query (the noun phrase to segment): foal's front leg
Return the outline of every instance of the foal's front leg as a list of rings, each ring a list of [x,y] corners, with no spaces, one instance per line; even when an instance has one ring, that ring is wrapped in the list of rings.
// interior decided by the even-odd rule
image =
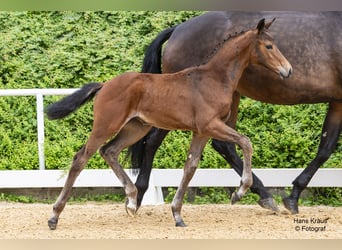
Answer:
[[[252,145],[248,137],[242,135],[227,125],[223,121],[216,119],[210,123],[208,127],[208,131],[212,136],[214,138],[223,141],[231,142],[235,143],[239,145],[243,152],[243,169],[241,181],[240,186],[237,192],[234,192],[231,199],[231,203],[233,204],[240,200],[247,191],[251,186],[253,182],[251,167],[252,151]]]
[[[121,151],[125,148],[131,145],[140,139],[150,130],[151,126],[142,124],[139,120],[133,119],[126,124],[117,135],[114,139],[109,142],[100,149],[100,153],[107,163],[111,167],[115,174],[123,185],[126,195],[127,199],[126,206],[126,210],[129,215],[134,216],[138,209],[137,202],[137,196],[138,190],[129,177],[123,169],[119,163],[118,158]]]
[[[181,216],[181,210],[184,196],[187,189],[188,185],[194,174],[199,162],[203,150],[209,138],[210,137],[206,137],[200,136],[194,133],[187,159],[184,169],[183,177],[172,202],[172,211],[174,219],[176,223],[176,226],[185,227],[186,225],[183,220]]]

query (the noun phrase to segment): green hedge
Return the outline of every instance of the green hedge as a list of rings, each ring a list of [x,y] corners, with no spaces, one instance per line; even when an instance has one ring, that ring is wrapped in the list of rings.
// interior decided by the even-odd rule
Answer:
[[[35,88],[75,88],[91,81],[104,81],[126,71],[140,71],[144,50],[160,31],[183,21],[202,12],[106,12],[0,12],[0,86],[4,89]],[[314,157],[317,150],[322,124],[326,110],[326,104],[312,105],[284,106],[269,105],[254,101],[247,98],[242,98],[239,117],[238,130],[252,139],[254,149],[253,168],[282,168],[305,167]],[[0,97],[0,169],[38,169],[35,103],[35,97]],[[73,114],[63,120],[53,121],[45,120],[46,132],[46,165],[48,169],[67,169],[74,154],[87,139],[92,126],[92,103],[89,103]],[[155,168],[181,168],[185,160],[190,136],[188,132],[174,131],[169,134],[158,152],[154,164]],[[228,165],[212,148],[209,143],[205,149],[200,167],[211,168],[224,168]],[[324,167],[341,167],[341,152],[340,147]],[[108,168],[97,153],[88,164],[88,168]],[[55,96],[45,98],[45,105],[60,98]],[[123,165],[129,168],[129,162],[122,156]]]

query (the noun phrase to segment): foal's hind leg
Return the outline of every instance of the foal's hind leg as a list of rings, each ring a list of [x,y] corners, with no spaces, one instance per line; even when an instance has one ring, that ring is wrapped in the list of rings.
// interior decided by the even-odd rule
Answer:
[[[188,157],[184,168],[184,172],[183,177],[175,195],[172,202],[172,211],[176,224],[176,226],[185,227],[186,225],[183,220],[181,216],[181,211],[183,199],[189,183],[193,176],[198,165],[203,150],[209,138],[210,137],[205,137],[193,134],[193,138],[191,144],[190,149],[188,153]]]
[[[123,185],[127,198],[126,209],[127,213],[133,216],[137,210],[137,189],[126,173],[118,162],[118,158],[121,151],[125,148],[131,145],[143,137],[152,127],[148,125],[145,125],[137,119],[133,119],[126,124],[117,135],[115,138],[105,145],[100,149],[100,154],[110,166],[113,170],[116,175]]]
[[[75,155],[64,186],[58,198],[53,207],[53,215],[48,221],[49,228],[52,230],[56,230],[58,219],[66,204],[71,195],[72,187],[77,177],[83,169],[89,159],[105,141],[108,137],[105,136],[101,137],[94,136],[93,132],[88,141]]]

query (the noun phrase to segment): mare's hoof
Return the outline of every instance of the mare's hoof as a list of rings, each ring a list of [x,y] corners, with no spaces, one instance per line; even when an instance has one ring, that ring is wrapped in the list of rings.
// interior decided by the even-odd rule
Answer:
[[[241,198],[235,191],[232,195],[231,199],[231,203],[232,205],[239,201]]]
[[[296,199],[292,199],[289,197],[285,197],[287,198],[283,198],[283,203],[286,209],[287,209],[293,214],[297,214],[299,213],[298,204],[297,200]]]
[[[267,209],[271,210],[275,212],[279,212],[279,209],[275,201],[272,197],[268,197],[270,198],[260,199],[258,202],[259,205],[264,208]]]
[[[52,218],[48,220],[48,225],[50,229],[51,230],[55,230],[57,226],[58,220],[59,219],[52,217],[54,218]]]
[[[186,227],[188,226],[184,223],[183,219],[182,221],[176,222],[175,226],[178,227]]]

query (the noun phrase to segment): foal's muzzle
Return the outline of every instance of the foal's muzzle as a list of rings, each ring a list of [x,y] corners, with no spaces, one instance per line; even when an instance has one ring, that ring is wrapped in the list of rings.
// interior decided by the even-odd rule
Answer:
[[[279,73],[281,78],[289,78],[291,76],[292,72],[292,67],[286,67],[288,68],[282,67],[279,69]]]

